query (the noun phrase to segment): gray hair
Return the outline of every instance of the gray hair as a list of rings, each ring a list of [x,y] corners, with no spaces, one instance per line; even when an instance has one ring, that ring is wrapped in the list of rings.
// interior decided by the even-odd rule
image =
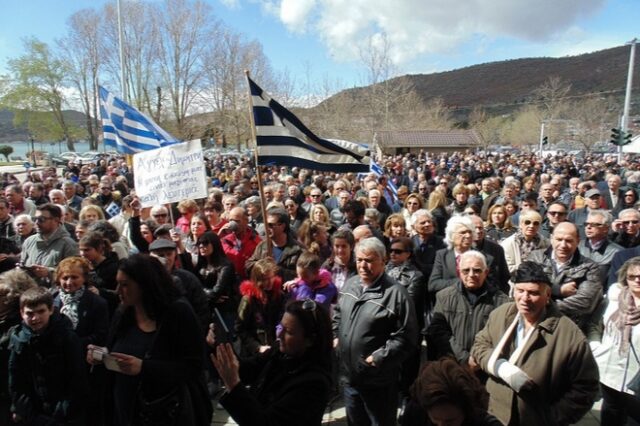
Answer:
[[[54,194],[61,196],[66,199],[66,196],[62,190],[58,189],[53,189],[49,191],[49,198],[51,199]]]
[[[619,212],[618,217],[619,218],[621,218],[621,216],[629,214],[633,214],[636,218],[640,219],[640,212],[637,210],[633,208],[627,208],[629,209],[625,209]]]
[[[374,237],[370,237],[362,240],[357,244],[355,248],[355,252],[362,251],[375,252],[378,257],[384,261],[386,257],[386,249],[384,245],[378,238]]]
[[[373,208],[369,208],[365,209],[365,217],[378,221],[379,219],[379,212],[377,209]]]
[[[484,270],[488,269],[486,258],[484,254],[476,250],[468,250],[460,255],[460,265],[465,259],[470,258],[474,258],[480,260],[483,266]]]
[[[451,249],[453,248],[453,235],[457,228],[461,226],[465,227],[472,232],[473,238],[475,241],[476,233],[475,226],[471,219],[467,216],[459,216],[452,216],[448,221],[445,230],[445,242],[448,248]]]
[[[588,215],[588,217],[597,216],[599,216],[603,218],[605,222],[605,225],[610,226],[613,220],[613,217],[611,213],[606,210],[602,209],[597,209],[595,210],[591,210]]]
[[[428,210],[424,209],[419,209],[413,213],[410,219],[410,223],[412,227],[418,219],[420,217],[426,217],[430,220],[434,220],[432,215]]]

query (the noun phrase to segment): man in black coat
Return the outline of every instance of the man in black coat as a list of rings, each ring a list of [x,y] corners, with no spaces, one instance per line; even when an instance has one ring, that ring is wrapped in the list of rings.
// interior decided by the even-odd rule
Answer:
[[[497,288],[506,294],[510,292],[509,282],[510,276],[504,252],[504,250],[501,245],[485,237],[486,236],[482,219],[476,215],[470,216],[474,224],[476,230],[476,234],[474,242],[475,249],[484,254],[488,258],[490,257],[494,259],[491,263],[492,275]]]

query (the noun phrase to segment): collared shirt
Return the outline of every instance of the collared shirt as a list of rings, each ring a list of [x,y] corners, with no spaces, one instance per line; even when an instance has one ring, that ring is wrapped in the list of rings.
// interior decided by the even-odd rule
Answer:
[[[555,270],[559,273],[563,271],[564,269],[568,267],[571,262],[573,258],[573,256],[568,260],[565,262],[560,262],[557,258],[554,251],[552,251],[551,258],[553,262]]]
[[[595,242],[591,239],[587,239],[589,240],[587,241],[591,249],[594,251],[598,250],[604,244],[606,240],[606,238],[605,238]]]

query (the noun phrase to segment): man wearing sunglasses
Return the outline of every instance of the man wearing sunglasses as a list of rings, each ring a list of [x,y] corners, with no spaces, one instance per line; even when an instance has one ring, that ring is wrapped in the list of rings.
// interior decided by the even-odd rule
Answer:
[[[632,248],[640,245],[640,212],[632,208],[623,210],[619,214],[617,220],[613,222],[613,230],[615,231],[612,237],[612,240],[625,248]]]
[[[488,282],[489,270],[485,256],[476,250],[470,250],[460,255],[460,277],[457,283],[437,293],[432,322],[426,332],[428,346],[435,348],[430,354],[435,360],[448,355],[453,355],[461,365],[469,364],[472,369],[479,369],[476,363],[469,357],[475,336],[485,325],[490,313],[499,306],[509,301],[507,295]]]
[[[585,223],[586,232],[586,238],[579,243],[579,250],[580,254],[598,264],[603,277],[608,276],[610,264],[615,254],[624,248],[609,239],[609,232],[612,221],[612,215],[607,210],[595,210],[591,211]],[[606,287],[603,292],[606,294]]]
[[[49,203],[37,207],[35,218],[37,233],[27,238],[23,244],[20,262],[21,266],[29,272],[43,286],[50,287],[54,270],[60,261],[68,256],[79,256],[78,245],[69,235],[62,223],[62,211],[58,206]]]
[[[552,297],[556,302],[559,310],[571,319],[587,334],[590,317],[603,299],[603,284],[598,265],[580,254],[578,250],[579,238],[576,225],[564,221],[555,228],[551,238],[551,247],[543,250],[536,250],[529,255],[528,259],[542,265],[544,270],[548,275],[552,284]]]
[[[578,228],[580,238],[583,239],[586,237],[584,224],[590,211],[600,209],[602,201],[601,192],[597,189],[593,188],[586,191],[584,199],[585,203],[585,207],[576,209],[570,212],[568,217],[568,221],[575,224]]]

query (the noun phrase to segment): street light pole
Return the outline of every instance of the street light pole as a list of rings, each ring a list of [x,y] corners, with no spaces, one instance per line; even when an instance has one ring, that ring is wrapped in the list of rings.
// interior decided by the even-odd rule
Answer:
[[[545,123],[546,122],[542,121],[541,126],[539,141],[539,154],[541,160],[543,157],[543,141],[544,135]]]
[[[36,156],[34,144],[34,139],[32,135],[30,135],[31,149],[31,155],[32,159],[33,167],[37,167]]]
[[[624,106],[622,119],[621,122],[621,130],[625,135],[628,130],[629,117],[631,96],[633,75],[634,66],[635,58],[635,47],[637,42],[636,38],[627,43],[631,45],[630,58],[626,87]],[[623,148],[622,146],[618,146],[618,162],[622,161]]]

